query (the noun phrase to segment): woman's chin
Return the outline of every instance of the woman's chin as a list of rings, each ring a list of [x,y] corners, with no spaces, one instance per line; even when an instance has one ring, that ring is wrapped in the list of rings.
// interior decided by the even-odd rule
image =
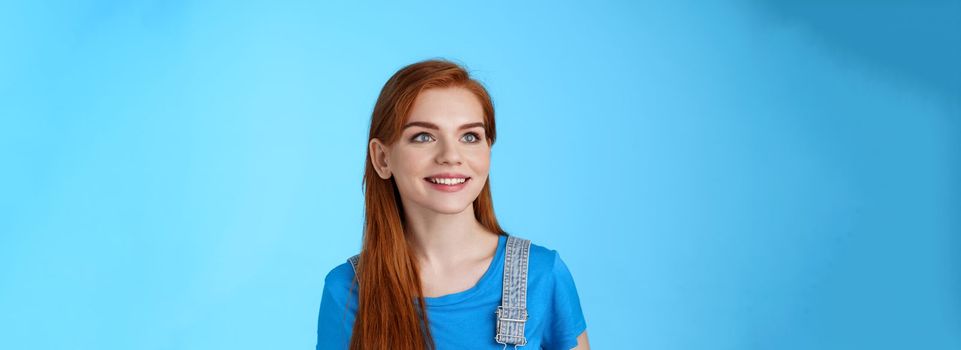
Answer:
[[[432,203],[426,207],[435,212],[442,214],[458,214],[463,212],[471,208],[472,202],[466,202],[468,203],[450,201],[445,203]]]

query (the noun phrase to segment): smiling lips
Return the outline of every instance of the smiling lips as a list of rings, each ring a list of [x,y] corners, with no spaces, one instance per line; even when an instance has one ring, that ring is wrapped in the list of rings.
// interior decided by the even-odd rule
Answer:
[[[451,173],[444,173],[426,177],[423,179],[430,184],[432,188],[445,192],[456,192],[464,188],[466,184],[471,178],[463,174]]]

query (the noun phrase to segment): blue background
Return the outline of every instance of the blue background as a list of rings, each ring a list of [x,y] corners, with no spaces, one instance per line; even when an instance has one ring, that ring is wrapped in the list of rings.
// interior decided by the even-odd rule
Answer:
[[[957,1],[746,1],[722,2],[666,1],[572,4],[558,2],[481,4],[236,1],[4,1],[0,9],[0,349],[311,349],[324,274],[359,249],[363,208],[361,184],[370,111],[384,81],[402,65],[441,56],[463,63],[490,89],[497,111],[498,140],[493,149],[491,180],[497,214],[506,230],[559,251],[576,279],[592,345],[599,349],[961,349],[961,4]]]

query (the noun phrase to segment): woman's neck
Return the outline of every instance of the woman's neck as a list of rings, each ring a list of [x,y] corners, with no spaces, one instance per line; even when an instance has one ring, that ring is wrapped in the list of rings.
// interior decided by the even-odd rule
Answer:
[[[491,255],[496,248],[497,236],[481,225],[475,218],[472,204],[463,211],[455,214],[446,214],[420,208],[405,211],[408,229],[408,240],[420,268],[442,269],[446,266],[455,266],[464,261],[476,260]]]

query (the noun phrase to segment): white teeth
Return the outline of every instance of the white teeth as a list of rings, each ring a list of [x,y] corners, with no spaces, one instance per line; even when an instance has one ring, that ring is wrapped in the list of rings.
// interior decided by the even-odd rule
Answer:
[[[445,178],[431,178],[430,181],[435,183],[447,185],[453,185],[462,183],[466,181],[466,179],[464,178],[455,179]]]

